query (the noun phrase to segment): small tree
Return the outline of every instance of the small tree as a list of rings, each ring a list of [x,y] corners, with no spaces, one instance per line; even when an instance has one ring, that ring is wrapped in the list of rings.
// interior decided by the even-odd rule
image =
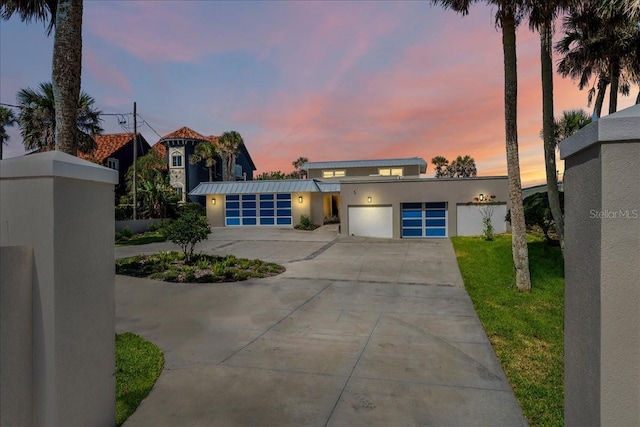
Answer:
[[[182,212],[180,216],[165,229],[167,239],[180,246],[185,256],[185,263],[190,264],[192,260],[195,244],[206,239],[210,232],[210,228],[206,218],[202,216],[197,212],[193,210],[187,210]]]

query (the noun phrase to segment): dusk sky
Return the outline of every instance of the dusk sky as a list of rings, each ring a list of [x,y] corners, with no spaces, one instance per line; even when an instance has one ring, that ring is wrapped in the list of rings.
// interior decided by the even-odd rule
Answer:
[[[97,108],[106,113],[131,113],[134,100],[140,116],[162,136],[185,125],[204,135],[219,135],[231,129],[240,132],[259,172],[274,170],[293,171],[291,162],[302,155],[313,161],[366,159],[419,156],[428,161],[437,154],[451,159],[468,153],[475,159],[479,175],[506,175],[503,100],[503,70],[501,34],[494,26],[494,8],[475,6],[466,18],[423,2],[328,2],[84,1],[82,89],[95,98]],[[47,38],[43,23],[26,24],[15,18],[0,24],[0,103],[15,104],[17,90],[51,80],[52,36]],[[518,31],[519,129],[520,162],[523,186],[544,182],[544,164],[541,138],[541,96],[538,36],[524,23]],[[568,109],[587,108],[587,94],[572,81],[555,76],[555,116]],[[11,140],[4,152],[6,158],[24,154],[17,126],[9,129]],[[104,133],[124,132],[116,116],[104,116]],[[138,127],[151,146],[160,139],[148,125]],[[632,97],[619,97],[619,110],[632,105],[638,88],[632,88]],[[434,176],[431,164],[426,176]]]

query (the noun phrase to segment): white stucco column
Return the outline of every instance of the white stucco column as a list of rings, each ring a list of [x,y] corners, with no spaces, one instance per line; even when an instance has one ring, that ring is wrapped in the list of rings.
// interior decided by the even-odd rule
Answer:
[[[19,246],[32,248],[33,254],[33,279],[32,297],[33,319],[33,412],[35,425],[60,426],[66,425],[109,426],[114,425],[115,403],[115,370],[114,339],[115,335],[114,262],[114,187],[118,180],[118,172],[57,151],[53,151],[0,161],[0,246]]]

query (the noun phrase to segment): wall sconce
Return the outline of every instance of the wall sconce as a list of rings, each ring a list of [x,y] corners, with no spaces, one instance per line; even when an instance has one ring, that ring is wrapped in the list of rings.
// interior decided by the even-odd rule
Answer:
[[[298,202],[301,203],[303,202],[303,197],[301,196],[298,197]]]
[[[484,201],[485,197],[484,194],[480,193],[479,196],[478,200],[481,202]]]
[[[367,197],[367,202],[370,203],[372,202],[372,197],[370,196]]]
[[[216,204],[216,200],[217,199],[213,198],[211,200],[212,205],[215,205]]]

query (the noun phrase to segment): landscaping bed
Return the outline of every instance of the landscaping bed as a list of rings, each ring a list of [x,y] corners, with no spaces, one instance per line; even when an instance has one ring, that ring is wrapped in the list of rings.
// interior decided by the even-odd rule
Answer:
[[[222,256],[199,254],[194,254],[189,263],[185,262],[185,254],[178,252],[161,252],[150,255],[141,255],[116,260],[116,274],[126,275],[180,283],[210,283],[242,281],[252,278],[261,278],[273,276],[284,272],[285,268],[278,264],[266,262],[255,259],[238,258],[232,255]]]

